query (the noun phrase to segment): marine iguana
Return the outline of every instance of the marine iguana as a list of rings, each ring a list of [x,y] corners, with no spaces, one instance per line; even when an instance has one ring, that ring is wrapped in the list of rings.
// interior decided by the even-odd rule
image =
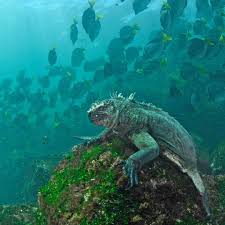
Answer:
[[[129,139],[139,150],[128,158],[124,167],[124,171],[129,179],[129,186],[131,187],[138,184],[138,172],[143,166],[156,158],[160,155],[167,158],[177,165],[181,170],[183,172],[188,174],[202,198],[202,203],[208,217],[210,215],[210,211],[208,203],[208,199],[206,189],[197,169],[197,160],[195,146],[193,141],[190,135],[180,123],[166,112],[157,107],[152,104],[141,103],[134,100],[134,94],[131,94],[127,99],[120,94],[113,96],[109,99],[99,102],[94,103],[88,111],[89,118],[94,124],[108,128],[105,132],[96,138],[90,139],[89,144],[93,144],[105,139],[112,132],[117,134],[122,138]]]

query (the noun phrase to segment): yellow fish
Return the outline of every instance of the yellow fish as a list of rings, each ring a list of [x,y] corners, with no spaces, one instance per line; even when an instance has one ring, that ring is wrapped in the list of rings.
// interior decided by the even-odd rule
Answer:
[[[173,40],[171,36],[165,33],[163,33],[163,41],[165,42],[169,42]]]
[[[55,121],[53,125],[55,129],[56,128],[60,126],[60,122],[56,121]]]
[[[204,76],[207,75],[207,71],[204,65],[199,65],[197,66],[198,68],[199,74]]]
[[[96,14],[96,19],[99,20],[103,19],[104,17],[104,15],[100,14]]]
[[[168,2],[164,1],[163,4],[162,8],[163,6],[163,10],[170,10],[171,8],[170,4]]]
[[[160,59],[160,66],[162,67],[167,65],[168,61],[168,59],[167,58],[164,58]]]
[[[223,43],[224,45],[225,43],[225,35],[221,34],[220,39],[219,37],[219,42]]]
[[[210,46],[214,46],[216,44],[214,43],[209,39],[205,39],[206,44]]]

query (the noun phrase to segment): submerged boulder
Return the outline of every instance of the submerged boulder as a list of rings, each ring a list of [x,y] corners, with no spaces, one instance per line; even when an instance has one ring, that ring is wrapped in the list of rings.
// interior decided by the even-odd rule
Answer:
[[[211,156],[211,167],[213,171],[214,174],[225,174],[225,141],[224,141],[218,145],[213,152]]]
[[[0,208],[0,224],[3,225],[35,225],[36,223],[36,217],[38,209],[37,207],[30,205],[1,205]]]
[[[79,145],[75,147],[71,155],[61,162],[48,183],[40,190],[39,197],[39,201],[40,213],[36,224],[67,225],[124,225],[128,224],[143,225],[165,225],[188,224],[202,225],[206,224],[204,209],[201,204],[201,199],[189,177],[181,172],[170,162],[163,159],[159,158],[140,171],[139,175],[140,181],[139,185],[130,189],[126,189],[127,182],[127,178],[123,173],[124,160],[137,149],[117,138],[114,138],[98,145],[92,146]],[[215,177],[208,176],[204,179],[209,190],[210,202],[215,221],[222,225],[222,221],[224,221],[225,199],[224,187],[225,185],[225,176]]]

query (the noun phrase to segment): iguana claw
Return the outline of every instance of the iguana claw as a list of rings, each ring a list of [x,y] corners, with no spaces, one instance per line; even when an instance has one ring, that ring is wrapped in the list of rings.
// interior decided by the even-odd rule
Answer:
[[[133,187],[134,185],[138,185],[138,174],[137,176],[138,168],[138,163],[134,160],[130,158],[128,158],[124,167],[123,168],[125,175],[127,175],[129,179],[128,182],[127,189],[129,189]]]

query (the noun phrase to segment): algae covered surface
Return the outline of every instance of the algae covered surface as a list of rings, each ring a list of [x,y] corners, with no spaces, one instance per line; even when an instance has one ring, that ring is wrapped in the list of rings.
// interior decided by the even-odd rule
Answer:
[[[162,158],[159,158],[142,169],[139,174],[139,185],[127,190],[127,178],[123,173],[123,166],[125,161],[136,149],[118,138],[114,138],[102,143],[88,147],[84,145],[75,146],[71,154],[61,161],[48,183],[40,189],[39,196],[39,207],[26,205],[10,206],[1,206],[0,211],[0,225],[56,225],[60,224],[64,225],[125,225],[129,224],[144,225],[205,225],[212,224],[225,225],[225,216],[224,212],[225,208],[225,175],[219,175],[215,176],[209,175],[204,175],[203,178],[209,194],[210,204],[213,216],[211,222],[206,220],[200,197],[189,177],[182,173],[170,162]]]
[[[51,219],[52,224],[57,223],[57,221],[64,221],[73,224],[114,224],[119,221],[122,224],[128,224],[129,217],[133,212],[129,205],[133,204],[129,198],[128,194],[123,190],[119,190],[117,186],[117,174],[114,169],[117,164],[121,162],[122,155],[115,145],[112,143],[107,145],[97,146],[82,152],[78,151],[76,152],[76,156],[70,156],[60,165],[62,166],[53,176],[53,177],[47,185],[41,189],[41,194],[40,201],[41,207],[47,203],[47,211],[54,208],[54,212]]]
[[[0,206],[0,224],[3,225],[35,225],[36,223],[36,221],[37,207],[30,205],[16,205],[12,206],[8,205],[4,205]]]
[[[211,166],[212,166],[214,173],[219,174],[224,174],[225,172],[225,141],[224,141],[220,143],[219,143],[215,150],[213,151],[212,155],[211,159],[212,158]]]
[[[77,146],[71,155],[61,162],[49,182],[40,190],[39,197],[39,202],[40,210],[37,217],[37,224],[60,224],[89,225],[138,224],[173,225],[182,224],[205,225],[207,223],[201,202],[200,197],[190,179],[169,162],[160,158],[156,160],[140,171],[140,184],[132,189],[126,190],[127,181],[127,177],[124,176],[122,168],[125,160],[135,149],[119,139],[113,139],[99,145],[88,147],[83,145]],[[211,203],[211,207],[216,208],[214,211],[215,216],[214,220],[223,225],[223,214],[225,206],[225,194],[222,189],[219,193],[217,188],[223,188],[225,181],[224,175],[215,179],[210,176],[205,177],[206,183],[209,187],[209,191],[213,196]]]

